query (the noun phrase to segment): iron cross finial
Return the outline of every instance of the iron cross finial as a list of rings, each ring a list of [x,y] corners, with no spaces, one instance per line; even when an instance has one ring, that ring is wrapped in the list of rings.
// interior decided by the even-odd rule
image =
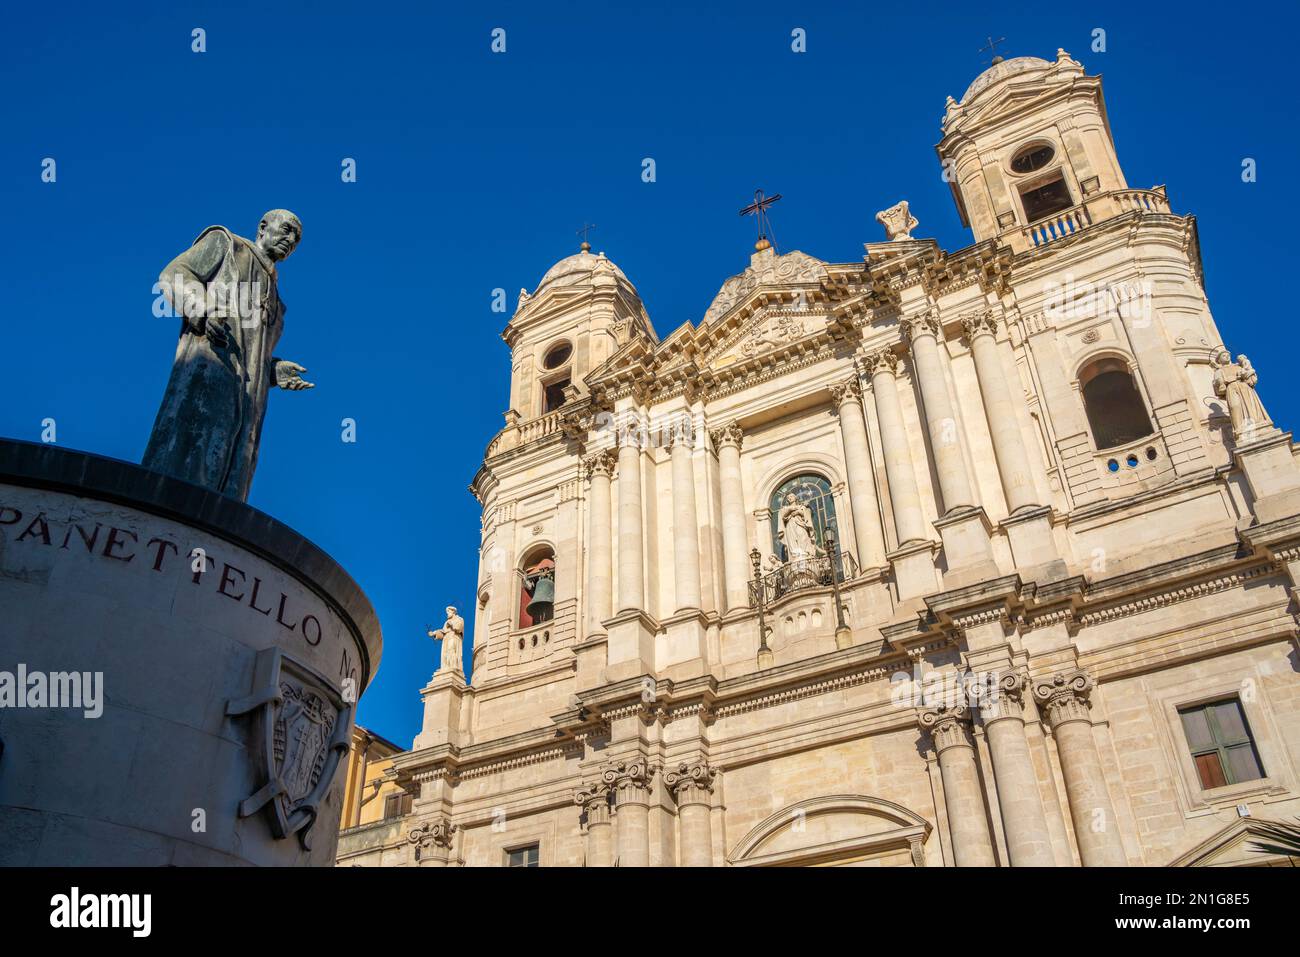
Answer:
[[[771,222],[767,211],[774,203],[782,198],[781,194],[776,194],[772,196],[765,196],[762,189],[756,189],[754,195],[754,202],[738,212],[740,216],[752,215],[756,217],[758,236],[758,241],[755,246],[756,250],[766,249],[770,244],[767,239],[767,234],[772,233]]]
[[[597,225],[584,222],[584,225],[575,232],[582,237],[582,243],[580,248],[584,251],[589,251],[591,247],[588,240],[588,233]]]
[[[987,42],[985,46],[980,48],[980,52],[987,50],[992,54],[992,63],[995,64],[1002,61],[1002,57],[996,54],[996,46],[998,43],[1005,42],[1006,38],[1002,37],[995,40],[990,36],[986,37]]]

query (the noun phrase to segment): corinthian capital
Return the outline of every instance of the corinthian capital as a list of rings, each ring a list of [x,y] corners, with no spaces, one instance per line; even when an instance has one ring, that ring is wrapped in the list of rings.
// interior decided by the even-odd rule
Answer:
[[[929,309],[916,315],[902,319],[900,323],[900,327],[906,339],[913,340],[920,336],[927,335],[933,336],[937,339],[942,339],[942,326],[934,310]]]
[[[863,360],[864,367],[868,375],[873,376],[882,373],[887,373],[892,376],[897,374],[898,360],[891,348],[886,347],[872,352],[866,355]]]
[[[1033,695],[1052,729],[1070,721],[1089,720],[1090,694],[1095,685],[1093,678],[1080,668],[1056,673],[1050,677],[1037,680],[1034,684]]]
[[[708,795],[712,792],[713,784],[717,771],[702,760],[694,763],[683,762],[665,775],[665,784],[676,797],[679,804],[700,803],[708,803]]]
[[[716,450],[726,446],[731,446],[740,449],[743,438],[743,433],[740,427],[734,422],[720,428],[710,431],[710,437]]]
[[[447,848],[451,846],[452,836],[457,827],[443,817],[435,817],[423,821],[412,827],[407,836],[408,843],[426,849],[436,846]]]
[[[574,796],[574,801],[587,815],[588,825],[608,823],[610,814],[609,809],[609,797],[610,787],[602,780],[582,785],[576,790]]]
[[[834,403],[837,407],[847,402],[855,402],[860,400],[862,392],[860,383],[856,374],[848,380],[832,385],[830,389]]]
[[[1024,676],[1015,670],[999,674],[988,690],[982,692],[978,702],[981,719],[986,726],[994,721],[1004,718],[1012,718],[1023,719],[1023,695],[1026,684]]]
[[[646,801],[654,772],[641,757],[631,760],[611,762],[602,769],[601,778],[603,785],[614,792],[615,804],[634,803],[642,803]]]
[[[611,477],[615,468],[616,456],[612,450],[602,450],[587,457],[582,463],[584,474],[589,479],[598,476]]]
[[[997,329],[997,319],[991,309],[986,309],[967,315],[961,319],[965,334],[968,339],[973,339],[983,334],[994,335]]]
[[[935,744],[936,752],[941,753],[951,747],[958,746],[973,747],[970,735],[971,711],[966,705],[957,705],[950,707],[940,707],[919,711],[918,722],[921,728],[929,732]]]

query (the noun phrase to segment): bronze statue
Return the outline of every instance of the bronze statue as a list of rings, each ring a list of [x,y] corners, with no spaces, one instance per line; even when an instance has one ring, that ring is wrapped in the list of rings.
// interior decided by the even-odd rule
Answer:
[[[271,356],[282,331],[285,307],[278,294],[276,264],[291,255],[301,239],[302,225],[296,214],[278,208],[264,214],[253,242],[217,225],[209,227],[162,271],[159,289],[183,319],[173,367],[142,463],[145,467],[208,488],[241,501],[246,500],[255,469],[268,392],[272,385],[294,391],[314,387],[300,376],[307,370],[298,364]]]

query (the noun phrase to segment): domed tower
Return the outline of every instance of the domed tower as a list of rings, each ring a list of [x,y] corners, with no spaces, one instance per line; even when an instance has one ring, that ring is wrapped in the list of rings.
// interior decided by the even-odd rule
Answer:
[[[936,148],[962,218],[979,242],[1001,236],[1014,247],[1035,245],[1033,225],[1050,222],[1050,229],[1071,232],[1122,210],[1113,203],[1093,202],[1093,198],[1112,197],[1128,189],[1111,136],[1099,76],[1086,76],[1083,67],[1060,49],[1054,62],[1029,56],[998,60],[974,80],[959,102],[949,97],[942,125],[943,137]]]
[[[579,448],[565,437],[571,419],[581,419],[587,404],[586,379],[629,341],[640,338],[652,346],[658,339],[634,286],[616,264],[584,242],[579,252],[557,262],[543,276],[532,293],[521,289],[517,309],[501,335],[511,350],[510,400],[504,428],[491,440],[471,487],[483,508],[480,560],[474,621],[473,684],[481,688],[489,679],[510,679],[544,670],[577,639],[583,608],[583,526]],[[504,718],[490,714],[479,718],[484,727]],[[510,719],[526,724],[531,718],[526,709]]]
[[[517,310],[502,334],[512,353],[512,374],[507,425],[513,425],[555,412],[566,401],[585,393],[582,379],[605,361],[632,336],[646,336],[653,342],[658,340],[635,288],[621,269],[601,253],[592,255],[589,244],[583,241],[580,251],[559,261],[547,271],[531,294],[521,289]]]

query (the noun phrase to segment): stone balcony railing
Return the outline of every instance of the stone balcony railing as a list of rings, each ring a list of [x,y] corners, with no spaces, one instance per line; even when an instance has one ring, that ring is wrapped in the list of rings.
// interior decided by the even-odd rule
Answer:
[[[1072,235],[1098,223],[1129,212],[1169,213],[1170,209],[1164,186],[1160,186],[1150,190],[1119,190],[1097,194],[1088,198],[1084,202],[1020,228],[1010,230],[1004,237],[1016,251],[1037,248]]]
[[[540,439],[545,438],[562,431],[562,414],[566,409],[558,409],[539,417],[507,425],[490,441],[485,454],[487,458]]]
[[[810,589],[832,586],[832,569],[830,559],[824,555],[816,558],[787,562],[774,571],[751,580],[749,584],[750,607],[769,606],[787,596]],[[856,561],[849,552],[839,552],[836,556],[834,572],[840,584],[851,581],[859,576]]]

